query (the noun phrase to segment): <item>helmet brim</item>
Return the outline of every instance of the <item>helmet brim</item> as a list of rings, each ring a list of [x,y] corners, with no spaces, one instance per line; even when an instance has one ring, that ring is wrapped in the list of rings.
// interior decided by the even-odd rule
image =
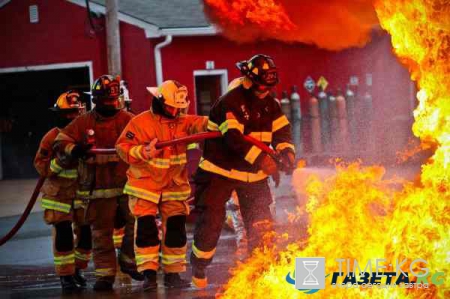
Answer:
[[[160,95],[160,93],[158,91],[158,87],[146,87],[147,91],[154,96],[158,98]]]

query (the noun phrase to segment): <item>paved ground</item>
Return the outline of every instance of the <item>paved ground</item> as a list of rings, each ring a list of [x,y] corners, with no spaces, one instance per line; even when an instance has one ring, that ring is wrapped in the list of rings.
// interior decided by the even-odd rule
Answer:
[[[236,239],[232,232],[224,230],[220,239],[215,260],[208,272],[210,286],[205,290],[200,291],[193,288],[181,291],[173,290],[166,290],[161,285],[156,293],[142,293],[140,289],[140,282],[131,281],[128,277],[120,274],[115,285],[115,291],[106,295],[94,294],[90,287],[82,293],[73,295],[61,295],[59,280],[54,273],[51,249],[50,228],[42,220],[42,213],[37,207],[17,235],[10,241],[0,248],[0,298],[89,298],[93,297],[102,298],[214,298],[216,293],[220,292],[220,288],[228,279],[228,269],[237,261],[236,248]],[[18,216],[13,216],[21,213],[35,184],[34,179],[24,181],[0,181],[0,236],[4,235],[16,222]],[[297,197],[291,185],[291,177],[284,177],[281,186],[277,189],[273,189],[273,194],[277,201],[276,208],[276,218],[279,230],[286,230],[286,211],[293,211],[297,204],[304,202],[302,198]],[[398,174],[409,179],[413,178],[419,167],[388,170],[388,176]],[[305,173],[314,173],[324,177],[334,173],[331,169],[320,168],[306,168]],[[91,283],[94,279],[92,265],[85,274]],[[188,232],[189,245],[192,240],[192,226],[188,225]],[[297,182],[303,180],[304,175],[293,176]],[[304,229],[296,229],[296,233],[304,234]],[[190,278],[190,265],[185,277]],[[162,280],[162,274],[158,279]]]

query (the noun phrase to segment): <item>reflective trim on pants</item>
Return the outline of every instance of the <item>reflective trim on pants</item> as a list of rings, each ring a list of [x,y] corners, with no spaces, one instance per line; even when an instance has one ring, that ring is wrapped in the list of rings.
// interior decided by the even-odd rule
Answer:
[[[192,250],[194,254],[197,258],[207,259],[211,259],[214,255],[216,251],[216,248],[210,251],[202,251],[200,250],[196,247],[194,241],[192,244]]]

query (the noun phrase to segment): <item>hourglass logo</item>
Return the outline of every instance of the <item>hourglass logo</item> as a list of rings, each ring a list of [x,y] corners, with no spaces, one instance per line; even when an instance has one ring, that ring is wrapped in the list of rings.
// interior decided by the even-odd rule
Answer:
[[[305,289],[325,289],[325,258],[321,257],[303,257],[301,258],[296,258],[296,262],[295,273],[296,276],[295,281],[295,288],[300,290]]]

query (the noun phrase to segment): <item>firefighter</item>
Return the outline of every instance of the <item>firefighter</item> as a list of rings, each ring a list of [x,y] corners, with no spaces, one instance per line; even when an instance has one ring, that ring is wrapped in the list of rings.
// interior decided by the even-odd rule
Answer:
[[[164,272],[164,286],[169,287],[182,288],[191,286],[189,282],[181,278],[179,273],[186,271],[186,217],[189,212],[189,207],[186,201],[191,192],[188,177],[186,150],[188,145],[182,144],[156,150],[155,145],[158,140],[165,141],[174,139],[200,132],[206,131],[208,117],[188,115],[182,112],[189,106],[187,87],[172,79],[164,82],[157,88],[147,88],[153,97],[150,110],[142,113],[132,119],[120,136],[116,144],[117,151],[122,159],[131,166],[127,172],[128,180],[123,191],[130,196],[130,209],[136,219],[135,251],[138,270],[144,273],[145,278],[143,286],[143,291],[149,291],[157,288],[156,276],[159,265],[159,257],[160,245],[162,250],[161,260]],[[159,240],[156,216],[159,211],[162,219],[162,241]]]
[[[91,156],[88,151],[94,146],[100,148],[112,148],[120,134],[133,115],[120,109],[118,105],[118,99],[120,95],[119,79],[108,75],[102,75],[94,82],[91,92],[92,98],[95,108],[87,113],[77,118],[58,134],[54,148],[59,152],[74,160],[79,160],[79,186],[77,192],[77,197],[83,200],[86,211],[86,221],[91,225],[93,242],[93,257],[95,269],[96,281],[94,285],[94,291],[106,291],[112,289],[116,273],[116,258],[113,237],[114,223],[118,203],[127,203],[126,195],[123,195],[123,187],[126,181],[126,173],[127,165],[120,160],[117,154]],[[122,241],[121,253],[127,255],[130,266],[129,270],[132,274],[134,257],[133,242],[134,221],[130,214],[126,226],[126,236]]]
[[[264,153],[257,147],[246,142],[242,134],[249,135],[273,147],[292,169],[295,157],[295,149],[292,141],[290,124],[287,118],[282,112],[280,106],[270,95],[270,91],[278,82],[277,69],[272,59],[268,55],[254,55],[249,61],[242,61],[236,64],[244,77],[238,86],[230,90],[218,100],[211,110],[207,130],[221,132],[224,138],[205,140],[203,155],[195,178],[196,190],[196,207],[202,211],[196,224],[192,246],[191,261],[193,274],[192,281],[197,288],[207,287],[205,268],[211,262],[214,255],[225,215],[225,205],[234,189],[238,196],[245,228],[247,233],[249,251],[257,246],[262,233],[270,228],[272,219],[269,206],[272,200],[267,178],[270,174],[275,177],[278,171],[276,163],[270,156]]]
[[[34,160],[34,164],[39,174],[47,178],[41,191],[43,195],[41,201],[44,212],[44,219],[47,224],[53,225],[53,246],[55,270],[60,279],[63,291],[73,291],[86,285],[86,281],[80,270],[87,268],[91,250],[91,234],[90,227],[82,223],[83,210],[78,208],[75,196],[77,181],[77,163],[71,163],[56,154],[52,148],[56,137],[64,127],[84,111],[84,106],[80,100],[80,93],[70,90],[60,95],[54,107],[50,108],[55,115],[56,126],[47,133],[42,140]],[[72,225],[75,221],[75,241]]]

